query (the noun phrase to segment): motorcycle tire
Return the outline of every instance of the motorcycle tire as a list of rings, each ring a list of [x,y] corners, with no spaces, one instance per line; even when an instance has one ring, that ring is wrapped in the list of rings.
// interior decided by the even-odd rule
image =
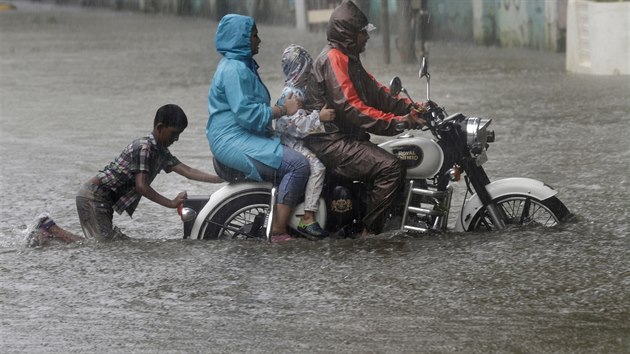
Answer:
[[[250,233],[256,217],[260,218],[264,216],[269,208],[270,196],[270,190],[262,190],[260,191],[254,191],[247,194],[240,195],[233,199],[227,201],[219,207],[217,211],[210,215],[209,220],[204,220],[197,238],[206,240],[215,239],[237,239],[264,238],[264,228],[260,231],[255,230],[254,234]]]
[[[567,208],[557,197],[553,197],[543,200],[524,195],[509,195],[503,196],[494,200],[501,212],[505,215],[506,225],[535,226],[550,227],[555,226],[567,220],[571,215]],[[492,221],[488,215],[486,209],[482,207],[475,215],[469,226],[468,231],[490,231],[495,229]]]

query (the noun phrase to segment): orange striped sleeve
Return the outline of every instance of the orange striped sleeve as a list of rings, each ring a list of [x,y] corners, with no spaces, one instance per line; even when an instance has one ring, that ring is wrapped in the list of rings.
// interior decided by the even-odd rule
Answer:
[[[376,119],[384,120],[386,121],[397,120],[397,116],[391,113],[386,113],[365,104],[359,96],[349,76],[348,71],[349,60],[347,56],[337,49],[333,48],[328,53],[328,57],[331,67],[336,79],[339,84],[342,91],[347,100],[347,103],[355,109],[361,114]]]

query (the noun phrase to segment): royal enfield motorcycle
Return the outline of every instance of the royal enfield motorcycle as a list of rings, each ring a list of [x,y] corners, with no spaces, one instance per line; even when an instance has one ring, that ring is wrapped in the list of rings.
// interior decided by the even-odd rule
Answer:
[[[402,134],[378,145],[399,158],[405,168],[404,185],[388,213],[385,231],[398,230],[409,233],[443,232],[447,230],[454,188],[453,183],[463,179],[467,188],[455,222],[454,230],[460,232],[500,230],[510,226],[529,226],[550,227],[566,221],[570,216],[568,209],[557,197],[557,191],[548,185],[535,179],[515,177],[491,181],[482,166],[488,160],[487,149],[495,140],[495,132],[489,129],[492,119],[465,116],[461,112],[448,116],[444,109],[430,100],[430,77],[427,58],[423,58],[418,78],[426,80],[428,111],[422,115],[429,124],[421,129],[430,131],[434,137],[415,136],[412,129],[403,122],[398,126]],[[210,196],[191,196],[179,209],[184,225],[184,238],[207,239],[242,238],[269,239],[275,201],[275,186],[270,183],[263,183],[245,180],[242,173],[222,165],[215,160],[215,172],[229,183]],[[369,183],[345,180],[328,172],[317,215],[318,222],[337,237],[347,237],[361,230],[360,221],[365,210],[366,191],[370,188]],[[399,78],[395,76],[389,84],[392,95],[404,94],[414,103]],[[296,206],[290,225],[295,231],[303,211],[303,204]]]

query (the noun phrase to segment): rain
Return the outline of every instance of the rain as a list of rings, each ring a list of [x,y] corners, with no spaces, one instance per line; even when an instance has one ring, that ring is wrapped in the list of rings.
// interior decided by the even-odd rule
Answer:
[[[208,86],[220,57],[213,49],[217,18],[96,6],[59,5],[48,2],[14,1],[15,9],[0,12],[0,190],[2,194],[0,228],[0,348],[5,352],[302,352],[624,353],[630,351],[630,279],[628,231],[630,146],[628,142],[630,113],[628,76],[567,73],[564,52],[441,40],[427,40],[426,47],[431,63],[431,98],[450,112],[492,118],[497,140],[488,151],[486,169],[493,180],[515,176],[539,179],[559,190],[558,196],[575,216],[572,221],[554,228],[511,228],[495,232],[413,235],[394,233],[378,239],[345,239],[274,244],[252,241],[213,241],[183,240],[182,224],[176,212],[143,199],[133,218],[115,214],[114,221],[132,240],[107,243],[52,244],[34,248],[25,247],[25,230],[39,213],[48,212],[62,227],[80,234],[74,199],[79,186],[115,157],[127,143],[150,132],[156,108],[170,102],[182,106],[190,123],[170,151],[189,165],[212,173],[212,158],[205,134]],[[279,56],[287,45],[299,42],[315,57],[326,43],[324,30],[296,30],[294,24],[269,19],[257,24],[262,42],[258,56],[261,77],[275,100],[284,85]],[[383,37],[376,32],[362,58],[363,65],[382,83],[398,75],[413,98],[421,101],[426,95],[425,81],[419,81],[417,63],[403,63],[394,49],[389,66],[383,63]],[[209,195],[221,187],[192,181],[172,174],[160,174],[151,186],[168,197],[185,190],[191,195]],[[464,194],[464,184],[455,191]]]

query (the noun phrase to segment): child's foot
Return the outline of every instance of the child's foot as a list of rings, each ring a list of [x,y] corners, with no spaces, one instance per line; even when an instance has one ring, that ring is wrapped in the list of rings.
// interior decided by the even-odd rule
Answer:
[[[329,236],[329,233],[321,227],[317,221],[314,221],[308,224],[304,223],[304,220],[301,219],[298,225],[297,229],[301,234],[310,239],[319,239],[324,238]]]
[[[36,247],[41,245],[45,241],[53,237],[48,230],[56,223],[47,215],[43,214],[43,215],[38,216],[31,226],[29,227],[30,231],[26,238],[28,248],[29,247]]]

